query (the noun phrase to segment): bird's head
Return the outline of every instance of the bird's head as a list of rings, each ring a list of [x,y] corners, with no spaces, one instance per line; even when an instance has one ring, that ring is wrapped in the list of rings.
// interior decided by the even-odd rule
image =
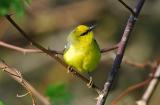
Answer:
[[[92,30],[96,27],[94,26],[89,27],[84,25],[80,25],[76,27],[70,34],[68,38],[68,39],[71,43],[76,44],[76,43],[79,44],[77,43],[81,44],[79,43],[86,44],[90,44],[92,41],[94,37]]]

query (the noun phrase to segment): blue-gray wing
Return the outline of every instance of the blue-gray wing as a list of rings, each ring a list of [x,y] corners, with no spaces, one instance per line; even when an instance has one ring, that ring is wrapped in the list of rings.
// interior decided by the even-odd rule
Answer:
[[[64,47],[63,53],[64,53],[69,49],[70,45],[71,45],[69,41],[68,40]]]

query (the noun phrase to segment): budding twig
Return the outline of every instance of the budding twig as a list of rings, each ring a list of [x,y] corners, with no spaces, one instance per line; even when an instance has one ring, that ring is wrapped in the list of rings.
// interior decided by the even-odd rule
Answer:
[[[9,74],[9,76],[10,76],[24,87],[28,92],[26,93],[29,93],[32,99],[32,104],[35,105],[36,104],[34,96],[35,96],[45,105],[51,105],[47,98],[46,98],[42,95],[30,84],[23,78],[20,72],[16,69],[9,66],[1,59],[0,58],[1,63],[0,61],[0,70],[2,70]]]

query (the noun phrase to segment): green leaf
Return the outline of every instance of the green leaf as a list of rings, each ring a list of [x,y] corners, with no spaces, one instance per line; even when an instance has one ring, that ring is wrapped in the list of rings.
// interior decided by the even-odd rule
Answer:
[[[17,13],[16,14],[21,16],[25,14],[24,13],[25,8],[24,10],[25,6],[27,6],[28,5],[30,0],[0,0],[0,16],[3,16],[10,13],[11,10],[13,13]]]
[[[2,101],[0,101],[0,105],[4,105]]]
[[[24,0],[24,2],[27,6],[28,5],[30,4],[30,0]]]
[[[70,102],[72,98],[72,96],[68,89],[67,90],[67,86],[64,84],[60,83],[58,84],[53,84],[49,85],[46,91],[46,94],[50,99],[52,103],[52,104],[59,105],[68,105]]]
[[[3,15],[7,13],[9,9],[9,0],[0,0],[0,15]]]

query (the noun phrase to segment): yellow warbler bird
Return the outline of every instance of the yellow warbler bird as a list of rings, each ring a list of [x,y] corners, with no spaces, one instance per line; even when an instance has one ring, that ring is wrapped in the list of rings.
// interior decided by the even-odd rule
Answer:
[[[86,72],[88,73],[94,71],[97,66],[100,60],[101,54],[100,49],[95,39],[92,31],[94,28],[94,26],[89,27],[84,25],[80,25],[74,29],[69,35],[67,41],[67,45],[66,43],[63,57],[65,61],[69,66],[73,67],[80,72]]]

